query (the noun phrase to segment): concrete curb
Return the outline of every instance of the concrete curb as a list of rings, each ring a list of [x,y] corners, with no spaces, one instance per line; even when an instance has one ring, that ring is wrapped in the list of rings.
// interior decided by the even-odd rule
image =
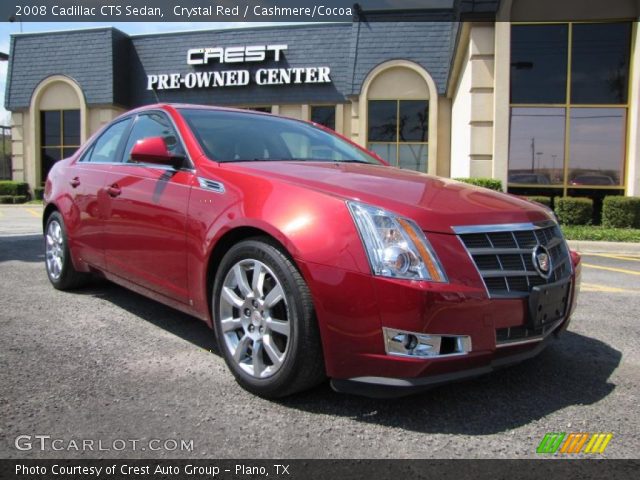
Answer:
[[[636,255],[640,255],[640,243],[611,242],[597,241],[567,240],[570,248],[584,254],[595,253],[599,253]]]
[[[0,204],[0,208],[12,208],[10,209],[17,208],[37,208],[42,209],[45,207],[41,204],[33,204],[25,203],[23,204]]]

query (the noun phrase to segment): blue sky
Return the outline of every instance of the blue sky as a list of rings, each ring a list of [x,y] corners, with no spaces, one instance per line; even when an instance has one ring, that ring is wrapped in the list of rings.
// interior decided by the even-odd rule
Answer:
[[[57,22],[53,23],[35,22],[26,22],[18,23],[0,22],[0,52],[9,53],[10,35],[21,31],[25,33],[58,30],[66,30],[107,26],[113,26],[129,34],[192,30],[236,28],[251,26],[258,26],[273,25],[273,22],[253,22],[249,23],[237,22],[163,22],[156,23],[112,22],[97,22],[87,23],[79,22],[67,23]],[[8,125],[10,120],[9,112],[4,109],[4,99],[6,83],[7,62],[0,62],[0,125]]]

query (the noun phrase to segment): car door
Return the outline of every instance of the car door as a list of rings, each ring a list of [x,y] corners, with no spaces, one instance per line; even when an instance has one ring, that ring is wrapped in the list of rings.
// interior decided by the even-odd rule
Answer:
[[[191,168],[176,169],[164,165],[136,163],[131,160],[130,155],[133,146],[140,140],[151,137],[162,137],[169,150],[177,156],[186,156],[183,145],[169,117],[162,111],[150,111],[138,115],[132,126],[123,152],[122,161],[111,168],[106,186],[108,207],[105,222],[105,255],[107,268],[110,272],[151,290],[181,302],[188,303],[186,247],[186,216],[191,185],[195,178]]]
[[[119,161],[119,151],[131,122],[131,118],[126,118],[111,125],[89,146],[76,163],[69,178],[70,190],[77,213],[76,220],[68,226],[71,247],[81,260],[99,269],[105,268],[104,221],[107,215],[108,206],[104,188],[104,183],[113,164]]]

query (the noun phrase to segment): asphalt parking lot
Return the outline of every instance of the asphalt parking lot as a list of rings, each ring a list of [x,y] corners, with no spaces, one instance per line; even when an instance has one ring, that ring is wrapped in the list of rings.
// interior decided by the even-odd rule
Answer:
[[[276,402],[256,398],[238,387],[215,348],[211,332],[201,322],[102,280],[72,294],[51,289],[45,274],[38,206],[0,208],[0,431],[4,440],[0,447],[0,458],[82,457],[87,458],[163,457],[272,458],[369,458],[536,457],[536,448],[547,432],[610,432],[614,435],[603,457],[612,458],[636,458],[640,447],[640,348],[640,256],[612,254],[584,255],[582,296],[570,330],[538,357],[526,363],[470,381],[445,386],[411,397],[393,400],[378,400],[335,394],[326,383],[312,391]],[[47,435],[59,440],[60,452],[34,441],[32,447],[19,451],[14,440],[20,435]],[[94,450],[80,452],[70,446],[70,442],[94,439]],[[118,439],[140,441],[121,450],[115,446]],[[175,448],[165,440],[185,441],[187,449]],[[159,439],[160,451],[147,448],[150,439]],[[97,450],[98,440],[106,450]]]

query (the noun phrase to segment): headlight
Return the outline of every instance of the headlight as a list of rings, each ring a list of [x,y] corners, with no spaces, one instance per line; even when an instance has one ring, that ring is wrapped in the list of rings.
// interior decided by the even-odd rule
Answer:
[[[386,277],[439,282],[447,282],[445,274],[431,246],[422,231],[412,220],[398,216],[393,213],[380,208],[357,202],[348,201],[347,205],[351,213],[364,245],[373,274]]]

